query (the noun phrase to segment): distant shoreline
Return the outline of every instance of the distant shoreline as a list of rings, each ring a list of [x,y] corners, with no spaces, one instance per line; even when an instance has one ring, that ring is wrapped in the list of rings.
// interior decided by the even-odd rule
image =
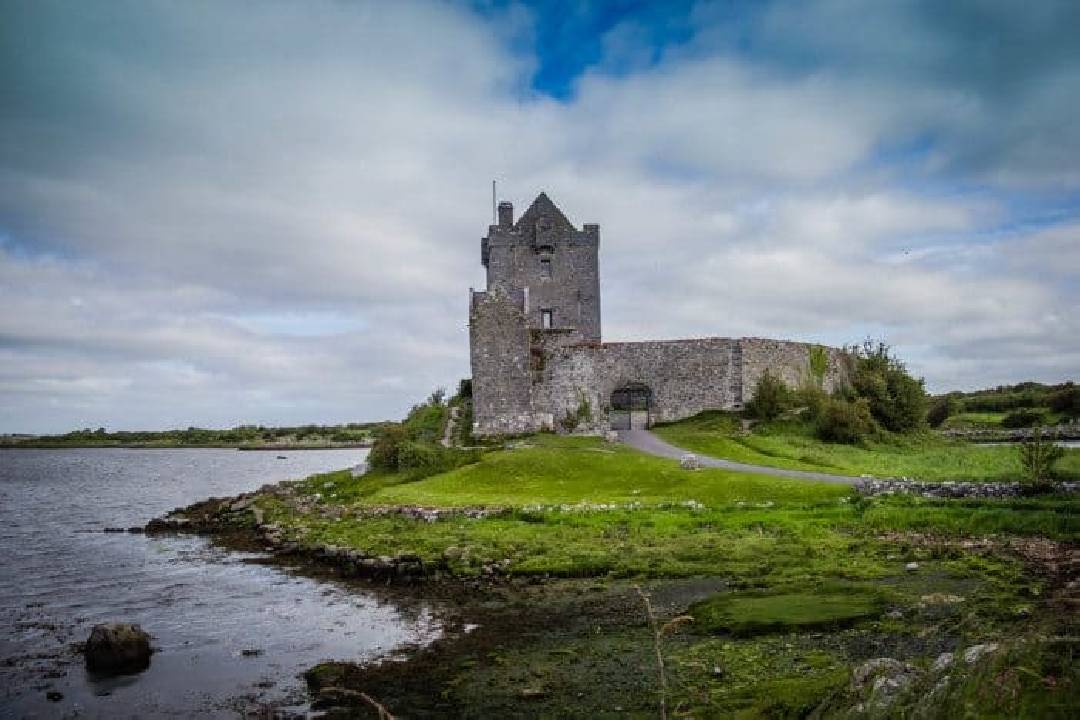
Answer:
[[[349,449],[363,449],[371,447],[371,443],[334,443],[245,445],[239,444],[169,444],[165,443],[123,444],[75,444],[26,441],[8,444],[0,444],[0,448],[23,449],[234,449],[242,451],[287,451]]]

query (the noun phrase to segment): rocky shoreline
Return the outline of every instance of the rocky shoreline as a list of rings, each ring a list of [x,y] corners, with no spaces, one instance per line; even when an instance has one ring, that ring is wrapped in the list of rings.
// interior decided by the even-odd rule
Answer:
[[[266,485],[256,491],[227,498],[211,498],[186,507],[177,508],[160,518],[153,519],[143,528],[128,528],[126,532],[143,532],[149,534],[188,533],[218,537],[242,546],[257,548],[277,556],[297,558],[335,568],[340,576],[409,584],[428,579],[441,579],[451,576],[446,562],[455,548],[448,548],[446,560],[426,564],[417,554],[379,555],[332,545],[304,543],[289,536],[287,530],[278,524],[266,522],[264,511],[257,504],[257,499],[270,497],[287,502],[306,512],[314,510],[324,517],[335,519],[342,517],[347,511],[339,506],[321,504],[319,496],[302,496],[297,493],[298,481],[286,481],[272,485]],[[400,515],[430,523],[452,516],[463,516],[478,519],[507,512],[507,508],[430,508],[415,506],[373,506],[353,514],[365,516]],[[490,563],[482,568],[481,576],[490,579],[503,574],[508,563]],[[105,532],[125,532],[124,528],[106,528]]]

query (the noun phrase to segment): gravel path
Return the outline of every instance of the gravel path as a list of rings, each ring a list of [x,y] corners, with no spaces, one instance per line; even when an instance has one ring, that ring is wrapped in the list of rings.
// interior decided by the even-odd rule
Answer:
[[[853,485],[859,479],[855,477],[808,471],[795,470],[748,464],[710,457],[695,453],[699,459],[702,466],[751,473],[761,474],[805,480]],[[690,451],[672,445],[647,430],[627,430],[619,432],[620,440],[628,446],[650,454],[677,460]]]

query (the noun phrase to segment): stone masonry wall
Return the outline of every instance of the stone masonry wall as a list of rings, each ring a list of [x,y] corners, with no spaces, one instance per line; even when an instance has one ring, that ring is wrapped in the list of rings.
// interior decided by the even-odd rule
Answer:
[[[521,294],[496,290],[489,292],[475,292],[471,294],[470,311],[470,348],[473,384],[474,418],[477,430],[483,434],[510,434],[526,432],[537,429],[533,420],[530,367],[530,345],[522,311],[523,301]]]
[[[533,373],[533,410],[554,422],[549,426],[557,429],[560,420],[578,409],[584,399],[592,410],[591,421],[579,427],[577,432],[601,432],[607,429],[611,395],[618,388],[631,384],[643,384],[651,389],[650,423],[677,421],[709,409],[738,409],[748,400],[764,368],[769,368],[791,387],[797,387],[810,377],[809,359],[811,345],[784,341],[757,339],[707,338],[671,341],[593,344],[553,347],[543,352],[542,371]],[[846,379],[843,351],[835,348],[823,348],[828,363],[822,386],[830,391]]]
[[[618,388],[635,382],[649,386],[652,393],[650,414],[652,422],[677,420],[711,408],[732,407],[732,381],[737,375],[733,352],[738,341],[720,338],[663,342],[610,343],[601,345],[582,345],[557,349],[548,356],[544,371],[534,389],[534,404],[552,416],[556,421],[577,410],[584,398],[592,410],[592,420],[581,427],[578,431],[599,432],[607,429],[611,395]]]
[[[767,368],[791,389],[796,389],[808,383],[816,383],[820,380],[822,389],[831,392],[848,381],[848,366],[845,353],[842,349],[797,342],[757,338],[744,338],[740,340],[741,354],[743,403],[749,401],[762,374]],[[825,372],[819,379],[813,377],[810,360],[811,350],[815,347],[820,348],[826,362]]]

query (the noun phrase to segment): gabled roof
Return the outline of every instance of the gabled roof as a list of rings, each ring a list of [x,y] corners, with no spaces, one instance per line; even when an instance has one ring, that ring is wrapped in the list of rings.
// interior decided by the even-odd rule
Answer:
[[[573,225],[556,205],[550,199],[544,191],[540,193],[526,211],[521,216],[515,225],[515,229],[519,231],[533,229],[540,218],[545,216],[549,218],[555,228],[565,230],[576,230]]]

